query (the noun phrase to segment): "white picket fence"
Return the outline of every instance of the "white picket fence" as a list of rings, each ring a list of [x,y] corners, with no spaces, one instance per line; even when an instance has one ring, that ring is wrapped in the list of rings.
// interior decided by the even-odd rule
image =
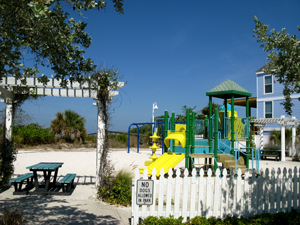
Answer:
[[[200,175],[196,176],[196,170],[192,170],[192,176],[188,176],[188,172],[186,168],[182,177],[180,170],[176,170],[176,174],[170,169],[168,173],[168,178],[161,176],[156,179],[156,170],[153,168],[153,175],[151,179],[154,181],[154,204],[149,206],[145,205],[140,206],[136,204],[136,184],[138,179],[148,179],[148,172],[145,168],[142,178],[137,168],[135,171],[135,177],[132,182],[132,213],[131,224],[138,224],[139,218],[144,218],[148,216],[158,216],[168,217],[172,215],[176,218],[182,216],[185,222],[189,218],[194,218],[195,216],[216,217],[222,218],[228,214],[245,217],[263,213],[273,213],[290,210],[293,208],[300,209],[299,196],[300,190],[300,168],[295,167],[294,170],[284,168],[282,172],[279,167],[276,172],[274,168],[270,171],[266,168],[265,173],[261,169],[259,177],[254,169],[251,175],[247,170],[243,176],[239,168],[236,176],[232,170],[229,175],[225,168],[221,177],[219,168],[213,178],[210,168],[205,178],[203,169],[200,170]],[[160,174],[164,174],[163,168]]]

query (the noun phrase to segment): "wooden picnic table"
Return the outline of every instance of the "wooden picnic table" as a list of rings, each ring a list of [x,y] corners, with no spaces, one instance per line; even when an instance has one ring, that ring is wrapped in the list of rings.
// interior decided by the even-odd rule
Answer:
[[[26,169],[28,169],[33,172],[34,185],[37,193],[42,193],[40,194],[48,193],[48,192],[51,188],[55,188],[57,187],[56,183],[58,171],[58,169],[64,164],[60,162],[43,162],[30,166],[26,167]],[[44,183],[42,184],[39,183],[37,173],[39,172],[43,172],[44,179]],[[52,182],[51,181],[51,173],[54,172],[54,176]]]

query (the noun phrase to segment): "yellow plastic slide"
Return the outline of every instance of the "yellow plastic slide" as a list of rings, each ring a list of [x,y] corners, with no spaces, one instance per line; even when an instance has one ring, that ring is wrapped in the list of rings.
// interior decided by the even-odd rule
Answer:
[[[155,168],[157,172],[157,175],[155,176],[160,176],[160,171],[163,167],[165,173],[168,173],[169,169],[172,168],[173,168],[185,158],[185,154],[166,153],[165,153],[156,160],[149,166],[147,167],[148,173],[148,175],[152,175],[152,171],[154,167]],[[145,168],[141,168],[140,171],[141,175],[143,173],[144,169]]]

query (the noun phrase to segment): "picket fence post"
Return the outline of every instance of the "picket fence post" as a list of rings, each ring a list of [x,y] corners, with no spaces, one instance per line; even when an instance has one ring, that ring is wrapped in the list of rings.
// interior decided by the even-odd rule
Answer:
[[[183,191],[181,192],[183,192],[182,196],[183,194],[182,205],[182,209],[181,216],[183,217],[183,221],[184,223],[187,219],[187,210],[188,194],[189,190],[188,192],[189,181],[188,174],[188,170],[186,167],[184,171],[183,186]]]
[[[250,192],[249,187],[249,171],[247,168],[245,172],[244,183],[244,196],[243,194],[244,202],[244,216],[246,217],[250,214],[249,203],[249,190]]]
[[[172,191],[173,180],[172,177],[172,169],[170,168],[168,172],[167,187],[167,191],[166,195],[167,193],[166,206],[166,217],[168,217],[171,213],[171,207]]]
[[[271,197],[270,202],[270,213],[275,213],[275,192],[276,194],[275,190],[276,192],[275,186],[276,188],[275,184],[276,186],[275,177],[275,170],[276,169],[272,168],[271,173],[271,192],[270,199]]]
[[[192,173],[191,182],[190,199],[190,215],[189,213],[190,218],[194,218],[196,216],[195,211],[195,207],[196,191],[196,187],[197,183],[196,178],[196,173],[197,173],[195,168],[193,168]]]
[[[174,208],[174,218],[178,219],[180,215],[179,214],[180,197],[181,195],[180,189],[182,185],[182,179],[180,178],[181,172],[179,169],[177,170],[176,170],[175,187],[175,191]]]

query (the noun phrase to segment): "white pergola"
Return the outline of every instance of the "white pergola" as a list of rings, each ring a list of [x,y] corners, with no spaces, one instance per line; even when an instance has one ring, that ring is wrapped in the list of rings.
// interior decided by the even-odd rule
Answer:
[[[11,92],[13,87],[17,86],[20,87],[27,87],[37,95],[45,96],[68,97],[91,97],[97,102],[93,104],[97,106],[97,138],[96,161],[96,185],[100,184],[98,174],[100,166],[100,162],[105,131],[105,127],[103,118],[101,114],[102,104],[97,98],[97,93],[99,89],[95,89],[92,81],[78,82],[72,82],[68,81],[68,84],[66,88],[61,88],[60,86],[61,80],[54,79],[53,76],[47,84],[42,83],[37,80],[39,79],[35,77],[31,78],[26,78],[26,85],[23,85],[20,80],[18,80],[13,77],[6,77],[0,81],[0,96],[6,104],[6,108],[5,135],[6,139],[12,140],[13,113],[14,94]],[[110,96],[112,97],[117,95],[120,93],[117,91],[110,91]],[[124,86],[124,82],[118,82],[117,86],[118,90]]]
[[[290,118],[285,118],[284,114],[283,116],[282,114],[281,118],[273,118],[253,119],[249,121],[254,124],[254,126],[260,127],[260,149],[263,149],[263,131],[264,127],[268,124],[278,123],[281,127],[281,134],[284,134],[284,135],[281,135],[281,161],[285,161],[285,129],[286,126],[291,126],[292,128],[292,148],[290,154],[292,155],[296,154],[296,149],[295,145],[296,141],[296,128],[298,127],[300,120],[298,120],[294,117]]]

